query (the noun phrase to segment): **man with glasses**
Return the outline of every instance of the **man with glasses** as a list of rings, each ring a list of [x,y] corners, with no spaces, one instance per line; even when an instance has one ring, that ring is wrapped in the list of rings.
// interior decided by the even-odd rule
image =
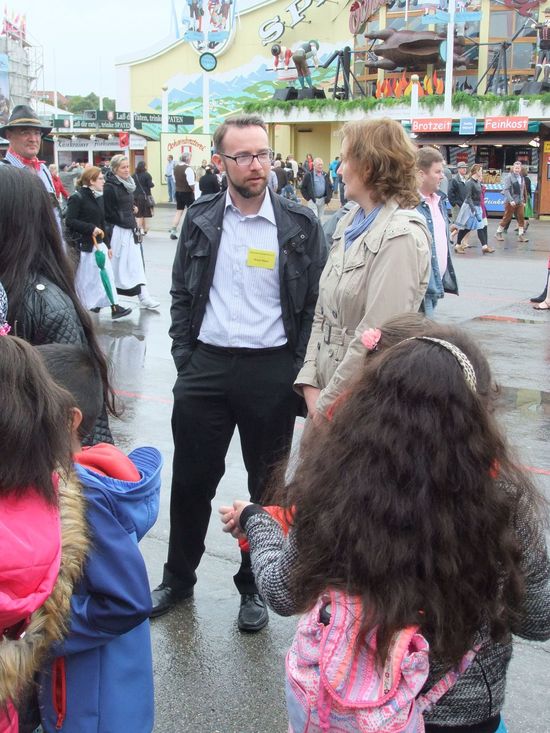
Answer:
[[[37,174],[43,182],[46,189],[52,196],[52,200],[58,213],[59,209],[54,184],[50,173],[44,161],[39,160],[37,156],[40,150],[43,138],[51,132],[51,128],[43,126],[36,114],[28,105],[18,105],[14,109],[6,125],[0,128],[0,137],[6,138],[9,142],[9,147],[3,162],[22,169],[26,168]]]
[[[213,163],[226,173],[227,191],[202,197],[190,208],[184,222],[173,267],[171,323],[172,353],[178,372],[174,393],[172,424],[175,447],[171,499],[171,523],[168,556],[161,585],[152,592],[153,616],[160,616],[178,602],[192,596],[211,512],[211,502],[225,470],[225,458],[234,430],[238,427],[251,500],[261,502],[273,466],[288,456],[299,401],[291,386],[302,364],[312,324],[326,244],[316,216],[309,209],[282,198],[266,189],[272,157],[264,120],[253,115],[227,119],[215,132]],[[242,597],[237,624],[241,631],[257,632],[269,622],[265,604],[257,592],[248,552],[241,547],[241,567],[233,579]]]

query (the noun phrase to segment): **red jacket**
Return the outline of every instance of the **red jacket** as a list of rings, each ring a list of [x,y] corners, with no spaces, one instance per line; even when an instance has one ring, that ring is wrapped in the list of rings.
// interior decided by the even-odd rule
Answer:
[[[49,505],[33,490],[29,489],[22,497],[4,496],[0,498],[0,574],[2,579],[0,585],[0,629],[4,638],[11,639],[20,638],[28,624],[29,618],[51,594],[59,572],[61,556],[61,535],[59,511],[56,507]],[[18,733],[17,713],[8,699],[5,706],[0,706],[0,732],[5,733]]]
[[[55,193],[57,197],[62,196],[66,199],[68,199],[69,195],[64,186],[59,176],[52,174],[52,180],[54,185]]]

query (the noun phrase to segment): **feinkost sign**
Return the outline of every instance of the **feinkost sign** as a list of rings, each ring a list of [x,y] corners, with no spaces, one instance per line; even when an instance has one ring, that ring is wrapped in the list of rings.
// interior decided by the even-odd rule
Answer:
[[[529,121],[529,117],[485,117],[484,132],[524,132],[528,131]]]

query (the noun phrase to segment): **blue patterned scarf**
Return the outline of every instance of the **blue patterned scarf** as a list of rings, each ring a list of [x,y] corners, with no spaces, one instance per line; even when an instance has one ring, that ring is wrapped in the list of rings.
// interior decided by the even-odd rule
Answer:
[[[366,214],[362,208],[359,208],[351,224],[347,226],[344,233],[345,239],[345,251],[347,251],[352,244],[359,236],[367,231],[376,218],[382,207],[378,206]]]

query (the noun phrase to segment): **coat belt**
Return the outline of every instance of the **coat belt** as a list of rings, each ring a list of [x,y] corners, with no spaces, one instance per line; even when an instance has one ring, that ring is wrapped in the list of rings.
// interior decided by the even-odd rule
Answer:
[[[342,329],[335,326],[329,322],[324,318],[322,324],[323,342],[327,344],[343,345],[351,338],[346,329]]]

